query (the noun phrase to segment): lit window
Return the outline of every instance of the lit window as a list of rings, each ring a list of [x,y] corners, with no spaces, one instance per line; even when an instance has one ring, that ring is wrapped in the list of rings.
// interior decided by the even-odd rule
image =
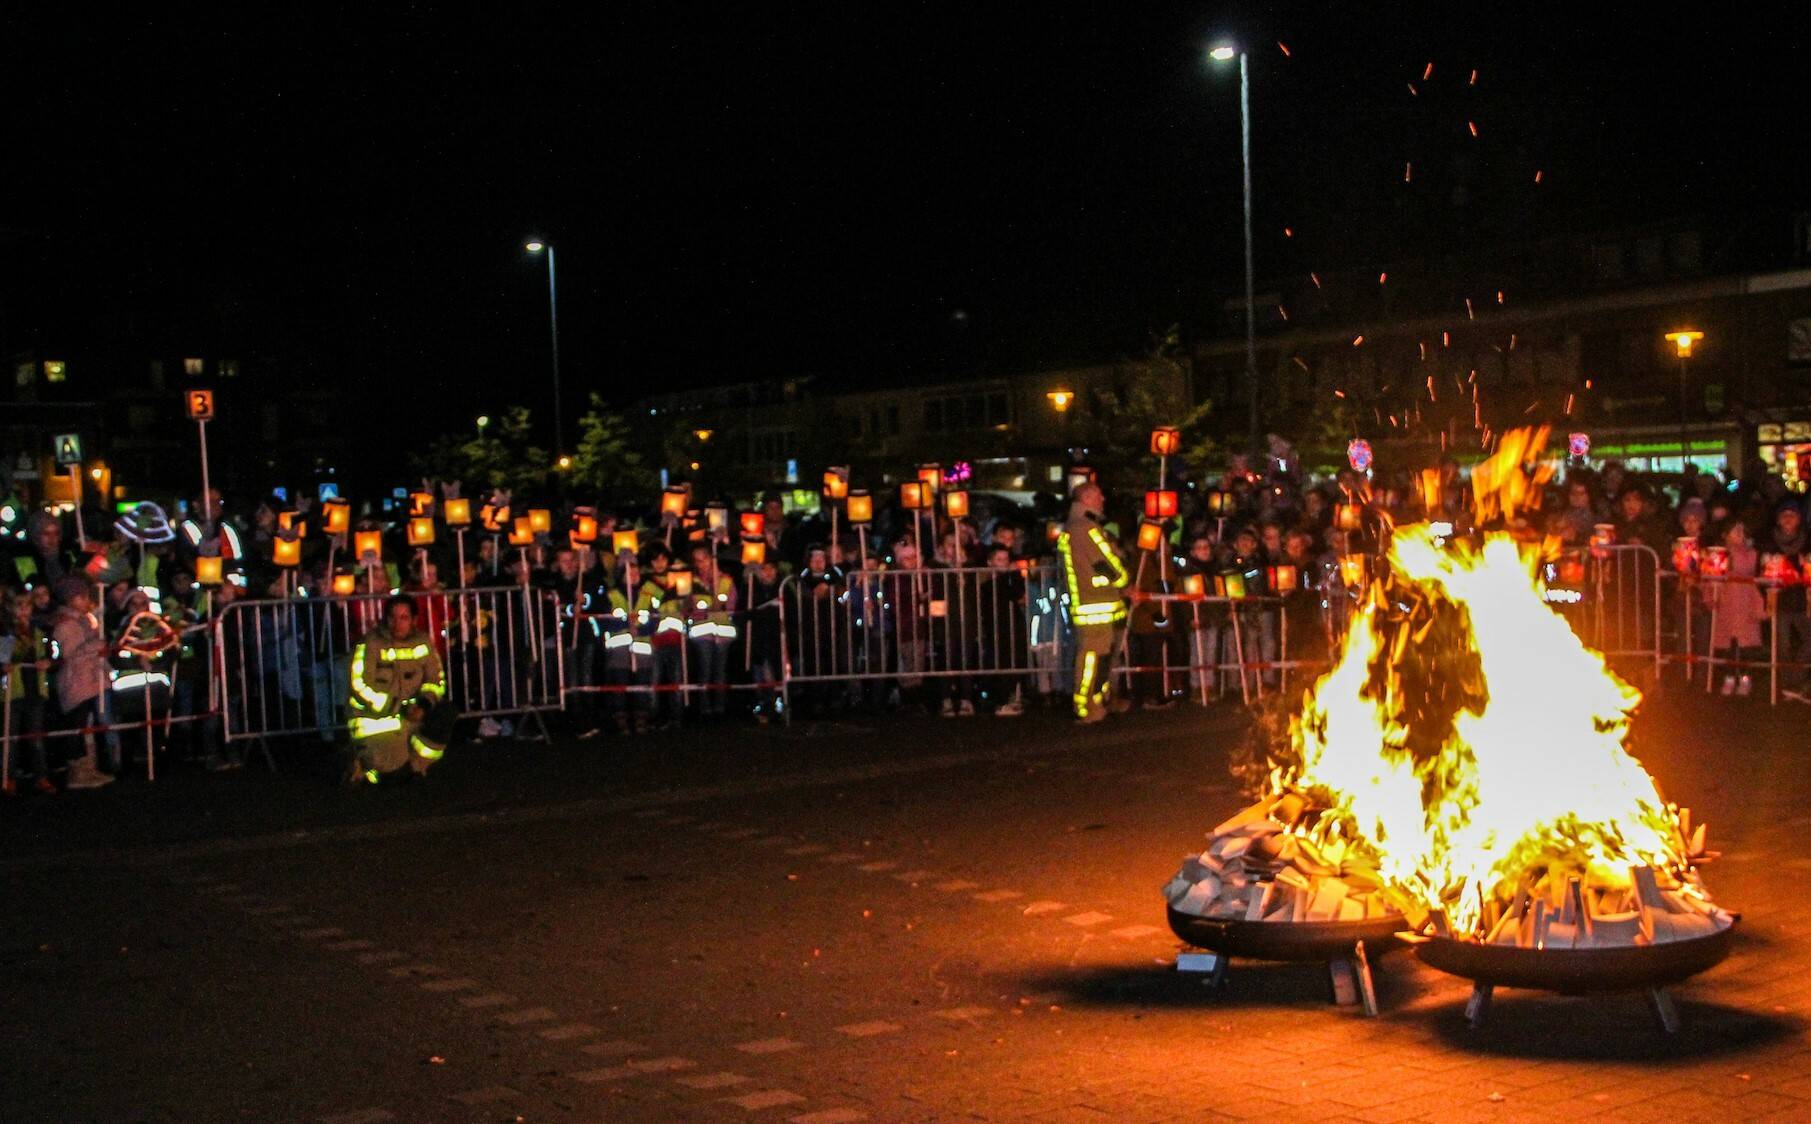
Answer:
[[[204,374],[204,360],[200,358],[185,358],[183,362],[184,374],[190,376],[198,376]]]
[[[48,383],[63,383],[66,379],[66,362],[57,360],[48,360],[43,363],[45,378]]]
[[[239,373],[239,362],[235,359],[221,359],[218,364],[219,375],[224,378],[236,377]]]

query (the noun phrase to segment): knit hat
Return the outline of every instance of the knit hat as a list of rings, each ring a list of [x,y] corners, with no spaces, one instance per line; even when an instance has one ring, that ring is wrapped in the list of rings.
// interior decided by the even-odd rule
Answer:
[[[1700,518],[1707,519],[1708,515],[1706,507],[1702,499],[1694,496],[1684,501],[1679,507],[1678,514],[1681,519],[1690,514],[1694,514]]]

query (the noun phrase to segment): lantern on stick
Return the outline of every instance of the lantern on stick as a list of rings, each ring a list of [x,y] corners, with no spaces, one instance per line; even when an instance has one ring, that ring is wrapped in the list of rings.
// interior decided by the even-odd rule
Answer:
[[[867,489],[854,489],[849,492],[846,502],[847,513],[850,523],[857,526],[865,525],[871,522],[873,517],[873,498]]]
[[[1175,517],[1179,508],[1177,491],[1165,489],[1145,492],[1144,513],[1147,518],[1164,519]]]
[[[766,559],[767,543],[763,537],[753,539],[744,539],[741,546],[741,561],[744,566],[757,566],[763,564]]]
[[[418,516],[409,519],[407,529],[407,540],[410,547],[423,548],[433,545],[436,535],[434,520],[427,516]]]
[[[825,471],[823,478],[823,494],[825,498],[835,501],[845,500],[849,492],[849,470],[847,466],[832,466]]]
[[[952,490],[944,493],[944,501],[945,511],[949,518],[954,519],[966,518],[969,513],[969,496],[966,490]]]
[[[357,531],[354,538],[355,555],[363,565],[378,565],[382,559],[382,532],[374,530]]]
[[[1271,590],[1276,593],[1290,593],[1298,588],[1298,570],[1294,565],[1281,564],[1268,567],[1268,583]]]
[[[513,521],[513,525],[508,537],[508,545],[525,548],[533,544],[536,532],[534,526],[533,514],[529,516],[518,517]]]
[[[1601,559],[1607,557],[1608,549],[1616,542],[1616,529],[1614,523],[1598,523],[1594,525],[1590,541],[1590,545],[1593,556]]]
[[[534,534],[545,534],[551,532],[551,511],[547,509],[530,509],[527,517],[529,530]],[[520,526],[520,519],[517,524]]]
[[[1710,546],[1704,550],[1701,564],[1702,572],[1705,576],[1721,578],[1727,576],[1729,569],[1729,556],[1727,548],[1722,546]]]
[[[902,508],[916,512],[926,506],[925,501],[926,497],[925,486],[921,481],[910,481],[900,483],[900,503]]]
[[[1694,573],[1698,569],[1701,541],[1695,536],[1682,536],[1675,539],[1672,558],[1675,572],[1682,574]]]
[[[763,537],[765,533],[765,518],[764,513],[757,511],[741,513],[739,517],[739,526],[742,535],[746,537]]]
[[[919,481],[924,487],[924,500],[921,506],[929,506],[931,500],[938,492],[942,483],[942,470],[940,464],[932,463],[919,465],[917,475]]]
[[[285,510],[277,514],[278,531],[295,535],[297,537],[305,537],[307,525],[298,512],[293,510]]]
[[[495,505],[486,503],[481,509],[480,515],[481,522],[485,530],[494,534],[501,533],[506,530],[511,518],[511,508],[507,505]]]
[[[660,506],[660,510],[663,517],[671,517],[676,520],[683,519],[689,503],[689,493],[684,487],[668,487],[663,491]]]
[[[1768,552],[1760,555],[1760,577],[1764,580],[1786,584],[1798,584],[1798,570],[1796,566],[1791,565],[1784,553]]]
[[[1197,573],[1191,573],[1184,576],[1181,583],[1181,594],[1186,598],[1200,600],[1206,596],[1204,575]]]
[[[1208,509],[1211,514],[1223,518],[1232,514],[1236,509],[1236,495],[1231,491],[1220,489],[1209,493],[1207,499]]]
[[[301,560],[301,543],[298,538],[279,536],[272,538],[272,561],[278,567],[292,568],[299,565]]]
[[[1215,580],[1217,595],[1231,599],[1243,599],[1247,593],[1245,576],[1242,572],[1232,571],[1217,576]]]
[[[195,559],[195,573],[198,584],[211,587],[218,586],[223,582],[223,560],[217,556],[200,556]]]
[[[1165,457],[1178,455],[1181,450],[1181,435],[1179,429],[1172,427],[1157,427],[1152,430],[1150,440],[1150,450],[1153,455]]]
[[[410,493],[410,517],[420,517],[432,515],[434,497],[431,492],[422,491],[415,491]]]
[[[633,529],[619,529],[612,533],[612,551],[618,555],[627,554],[636,554],[639,550],[639,539],[638,532]]]
[[[357,575],[351,572],[338,572],[333,575],[331,587],[332,593],[337,596],[351,596],[357,592]]]
[[[471,501],[467,498],[449,498],[442,504],[442,513],[444,520],[449,527],[462,529],[469,526],[472,520]]]
[[[569,536],[570,542],[575,546],[589,547],[597,541],[599,531],[597,518],[591,514],[579,512],[573,515]]]
[[[323,525],[325,532],[330,535],[342,535],[350,530],[350,504],[339,500],[328,500],[321,505]]]
[[[1154,552],[1160,549],[1164,540],[1163,522],[1157,520],[1146,519],[1141,521],[1137,535],[1137,548],[1143,551]]]
[[[704,510],[708,531],[713,535],[720,534],[726,531],[728,527],[729,510],[727,506],[720,502],[713,502],[706,505]]]
[[[693,574],[688,567],[674,566],[667,571],[667,589],[674,597],[685,598],[691,595],[693,587]]]

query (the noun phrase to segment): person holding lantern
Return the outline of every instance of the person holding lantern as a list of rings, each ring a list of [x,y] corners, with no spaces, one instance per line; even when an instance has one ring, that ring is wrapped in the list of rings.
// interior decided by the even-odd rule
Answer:
[[[352,755],[346,783],[377,783],[382,776],[405,769],[420,777],[443,755],[455,717],[445,700],[445,678],[441,660],[425,633],[417,629],[415,605],[411,596],[393,595],[384,604],[384,618],[354,646],[349,667]]]
[[[1075,489],[1067,521],[1057,543],[1069,597],[1069,611],[1076,638],[1073,699],[1078,722],[1091,723],[1104,719],[1108,711],[1120,712],[1127,708],[1112,697],[1111,661],[1127,611],[1123,593],[1131,578],[1117,547],[1103,526],[1104,495],[1098,484],[1086,480]]]
[[[734,615],[737,607],[737,592],[735,580],[721,571],[713,546],[707,540],[692,545],[693,592],[688,600],[689,642],[693,663],[693,678],[703,689],[699,710],[705,716],[720,716],[725,713],[728,693],[728,654],[738,638]]]
[[[629,734],[632,720],[634,733],[644,733],[648,726],[646,688],[652,679],[653,651],[640,623],[636,605],[641,586],[640,564],[636,552],[625,549],[617,554],[613,578],[605,589],[601,605],[602,615],[597,619],[604,656],[605,709],[617,734]]]
[[[652,680],[655,693],[652,707],[656,723],[663,726],[678,722],[684,711],[685,618],[686,604],[677,587],[690,578],[689,570],[683,579],[673,570],[670,556],[663,546],[655,545],[648,550],[647,575],[637,592],[636,619],[648,632],[651,648]]]

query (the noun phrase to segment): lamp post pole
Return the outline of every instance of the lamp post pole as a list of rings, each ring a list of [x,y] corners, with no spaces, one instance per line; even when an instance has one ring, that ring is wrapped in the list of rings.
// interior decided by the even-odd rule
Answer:
[[[1681,329],[1667,334],[1665,338],[1675,345],[1679,368],[1679,419],[1681,443],[1681,472],[1683,476],[1686,465],[1690,463],[1691,445],[1688,401],[1689,397],[1688,364],[1695,343],[1704,338],[1704,332],[1693,329]]]
[[[553,409],[554,451],[557,456],[564,453],[560,381],[559,342],[557,310],[557,281],[555,249],[552,243],[534,239],[525,245],[530,254],[544,252],[547,260],[550,309],[551,361],[553,392]]]
[[[1260,438],[1258,404],[1259,391],[1255,347],[1255,287],[1252,221],[1252,189],[1248,68],[1248,55],[1242,50],[1239,55],[1242,176],[1243,182],[1243,228],[1245,271],[1245,304],[1247,376],[1249,384],[1249,413],[1250,435],[1254,450]]]

